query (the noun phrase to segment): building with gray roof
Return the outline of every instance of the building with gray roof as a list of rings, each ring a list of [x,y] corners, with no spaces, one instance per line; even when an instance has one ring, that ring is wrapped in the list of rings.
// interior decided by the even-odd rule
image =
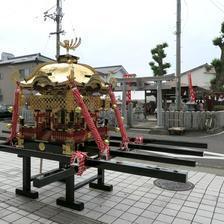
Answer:
[[[3,52],[1,55],[0,66],[0,103],[5,104],[9,104],[9,105],[13,104],[13,99],[15,87],[16,80],[20,80],[20,81],[26,78],[38,64],[54,61],[54,60],[48,57],[44,56],[39,53],[27,55],[16,57],[12,54]]]

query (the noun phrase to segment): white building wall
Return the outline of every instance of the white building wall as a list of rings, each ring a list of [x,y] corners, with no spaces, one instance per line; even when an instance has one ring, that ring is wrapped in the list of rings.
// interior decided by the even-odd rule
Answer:
[[[210,87],[210,82],[215,76],[215,74],[207,72],[205,67],[202,67],[196,70],[193,70],[191,73],[192,81],[192,85],[194,86],[198,86],[202,88],[209,89]],[[185,73],[181,78],[181,85],[183,86],[187,86],[189,85],[188,80],[188,73]]]
[[[30,72],[37,66],[36,63],[30,62],[32,63],[28,63],[16,65],[1,65],[0,68],[0,72],[2,76],[2,78],[0,81],[0,86],[1,94],[3,95],[3,99],[0,103],[12,105],[13,103],[14,93],[16,85],[16,80],[18,80],[18,73],[20,69],[24,69],[27,71],[29,70]],[[25,74],[26,76],[28,75],[26,74]]]

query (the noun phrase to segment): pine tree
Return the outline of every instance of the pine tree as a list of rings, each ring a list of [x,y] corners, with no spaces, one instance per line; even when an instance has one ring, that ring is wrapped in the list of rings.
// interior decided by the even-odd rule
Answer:
[[[224,91],[224,21],[221,25],[221,35],[213,40],[213,45],[220,47],[221,53],[220,59],[213,59],[212,63],[211,64],[214,68],[216,72],[216,77],[212,80],[211,81],[211,89],[214,91]]]
[[[150,62],[149,64],[151,68],[153,71],[154,76],[162,76],[166,74],[168,74],[167,73],[166,69],[171,67],[170,63],[164,63],[164,61],[163,61],[166,57],[166,55],[164,51],[164,48],[168,47],[168,44],[166,43],[165,43],[157,45],[154,49],[151,50],[152,57],[154,61]]]

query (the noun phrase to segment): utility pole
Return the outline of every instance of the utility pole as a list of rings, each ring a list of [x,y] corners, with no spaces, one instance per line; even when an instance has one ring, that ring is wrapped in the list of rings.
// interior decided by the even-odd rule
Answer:
[[[50,14],[48,9],[45,13],[44,11],[44,15],[45,21],[48,17],[56,22],[56,32],[51,32],[50,35],[56,35],[56,58],[57,60],[60,54],[60,34],[64,33],[64,31],[62,29],[61,22],[63,17],[62,8],[62,4],[61,0],[55,0],[57,1],[56,6],[56,12]]]
[[[180,111],[181,99],[181,63],[181,0],[177,0],[177,13],[176,30],[176,75],[177,79],[176,94],[176,110],[179,111]]]
[[[62,13],[61,0],[57,0],[56,16],[56,58],[58,58],[60,54],[60,41],[61,25]]]

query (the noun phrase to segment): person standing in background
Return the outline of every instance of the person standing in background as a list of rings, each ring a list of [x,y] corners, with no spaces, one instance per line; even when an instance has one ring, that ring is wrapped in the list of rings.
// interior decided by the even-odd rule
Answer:
[[[202,100],[200,100],[199,103],[199,107],[200,111],[204,111],[204,105]]]

